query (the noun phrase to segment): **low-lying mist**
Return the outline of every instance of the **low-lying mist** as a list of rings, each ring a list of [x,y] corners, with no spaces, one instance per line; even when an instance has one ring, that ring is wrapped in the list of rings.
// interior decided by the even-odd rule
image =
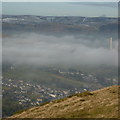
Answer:
[[[17,64],[30,64],[39,66],[43,65],[58,64],[75,65],[99,65],[103,64],[113,66],[117,66],[118,64],[118,44],[117,40],[113,40],[113,48],[111,51],[109,48],[109,41],[105,39],[97,38],[93,40],[92,39],[76,38],[72,36],[57,37],[31,33],[32,34],[16,35],[12,36],[14,37],[9,37],[3,38],[3,61],[7,62],[11,62]]]

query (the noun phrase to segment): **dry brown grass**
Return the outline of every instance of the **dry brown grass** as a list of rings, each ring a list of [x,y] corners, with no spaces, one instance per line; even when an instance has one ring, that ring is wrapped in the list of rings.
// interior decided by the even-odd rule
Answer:
[[[92,93],[86,92],[81,94],[77,94],[73,96],[66,98],[54,101],[39,107],[34,107],[21,113],[15,115],[10,118],[118,118],[118,86],[112,86],[106,88],[91,92]]]

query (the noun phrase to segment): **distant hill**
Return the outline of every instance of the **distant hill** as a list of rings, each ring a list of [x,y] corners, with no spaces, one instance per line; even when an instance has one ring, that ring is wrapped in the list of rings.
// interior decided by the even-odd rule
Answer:
[[[15,35],[16,31],[20,31],[17,33],[24,32],[29,32],[44,33],[57,35],[61,35],[71,34],[73,35],[78,34],[76,35],[83,34],[93,34],[93,36],[96,35],[105,34],[114,34],[118,33],[118,20],[117,18],[103,17],[90,17],[70,16],[58,16],[60,17],[54,16],[35,16],[23,15],[19,16],[9,15],[3,15],[2,19],[3,33],[5,34],[4,32],[8,32],[6,33],[7,35],[9,30],[9,32],[14,32]]]
[[[108,87],[91,92],[86,91],[86,92],[81,93],[70,96],[66,98],[53,101],[49,103],[47,103],[41,106],[31,108],[20,113],[20,112],[10,117],[11,118],[117,118],[118,116],[118,86],[110,86],[112,87]]]

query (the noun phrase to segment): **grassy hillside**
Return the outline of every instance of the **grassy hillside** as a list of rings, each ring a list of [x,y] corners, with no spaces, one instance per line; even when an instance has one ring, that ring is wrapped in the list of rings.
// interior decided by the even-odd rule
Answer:
[[[53,101],[49,103],[47,103],[41,106],[31,108],[20,113],[16,114],[10,118],[117,118],[118,116],[118,86],[112,86],[106,88],[91,92],[86,91],[86,92],[73,95],[66,98]]]

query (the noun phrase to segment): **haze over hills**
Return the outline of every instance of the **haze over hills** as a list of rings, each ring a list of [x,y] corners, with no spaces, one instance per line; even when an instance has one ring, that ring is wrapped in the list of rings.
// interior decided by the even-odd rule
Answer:
[[[94,118],[105,117],[110,118],[117,117],[118,105],[117,93],[118,95],[117,87],[118,81],[118,34],[119,21],[117,13],[118,11],[118,2],[77,2],[28,2],[4,2],[2,5],[2,16],[0,16],[0,20],[2,23],[2,40],[2,74],[0,77],[2,80],[2,101],[2,117],[7,118],[10,116],[19,118],[19,116],[24,118],[33,117],[39,118],[54,117],[66,118],[73,117]],[[113,87],[107,88],[109,86],[113,86]]]
[[[111,35],[114,31],[114,35],[117,31],[118,24],[118,20],[117,18],[101,17],[91,17],[67,16],[58,16],[60,17],[52,16],[39,16],[21,15],[17,16],[7,15],[3,15],[2,19],[3,27],[3,32],[10,30],[15,32],[16,30],[16,33],[18,29],[19,33],[21,31],[30,32],[43,33],[47,32],[46,33],[57,35],[60,31],[60,34],[66,35],[64,34],[85,34],[90,33],[95,35],[96,34],[103,34],[105,31],[108,35],[110,33]]]
[[[73,94],[82,92],[86,90],[90,90],[91,91],[113,85],[117,85],[118,81],[118,71],[117,67],[118,63],[117,54],[118,56],[117,25],[117,18],[97,17],[88,17],[58,16],[60,17],[52,16],[31,16],[27,15],[19,16],[7,15],[3,15],[2,21],[3,31],[3,76],[0,77],[3,79],[3,115],[4,117],[13,115],[17,111],[21,110],[35,106],[41,105],[43,103],[62,98],[66,97]],[[109,45],[108,38],[113,37],[112,46],[112,50],[109,49]]]
[[[9,118],[118,118],[118,93],[119,87],[117,86],[112,86],[110,87],[104,88],[96,91],[90,92],[86,91],[86,92],[73,95],[66,98],[53,101],[49,103],[47,103],[41,106],[31,108],[20,113],[14,115]]]

